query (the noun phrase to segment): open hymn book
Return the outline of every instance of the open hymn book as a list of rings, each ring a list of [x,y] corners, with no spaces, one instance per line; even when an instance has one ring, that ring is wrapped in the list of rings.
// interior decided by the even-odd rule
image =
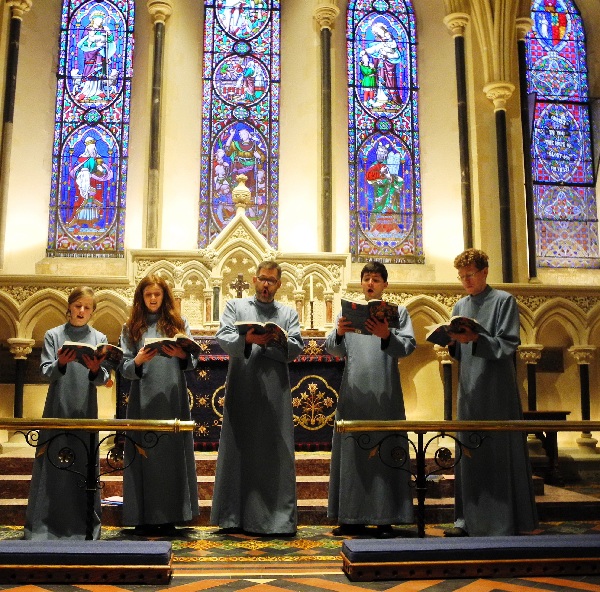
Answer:
[[[372,335],[365,325],[365,321],[370,318],[374,317],[381,321],[386,320],[389,328],[399,328],[399,315],[397,305],[391,304],[383,300],[376,299],[363,302],[359,302],[342,299],[341,301],[342,315],[346,320],[350,321],[355,333],[367,335]]]
[[[271,337],[270,345],[280,348],[287,357],[288,350],[288,335],[286,331],[274,322],[242,321],[236,321],[235,325],[241,335],[246,334],[252,328],[256,334],[269,334]]]
[[[86,355],[92,358],[99,358],[105,355],[104,360],[118,364],[121,360],[123,356],[123,352],[121,348],[107,343],[102,343],[95,346],[85,343],[79,342],[65,341],[63,344],[61,349],[75,351],[76,355],[76,361],[84,365],[83,356]]]
[[[454,316],[446,323],[431,325],[424,328],[428,331],[425,337],[426,340],[441,346],[447,346],[452,340],[449,333],[463,333],[467,328],[476,333],[483,334],[489,334],[487,330],[476,320],[465,316]]]
[[[174,345],[179,346],[187,353],[196,356],[200,353],[200,346],[191,338],[184,334],[177,334],[173,337],[166,337],[146,338],[144,341],[144,347],[158,350],[159,355],[166,357],[172,357],[163,350],[163,346]]]

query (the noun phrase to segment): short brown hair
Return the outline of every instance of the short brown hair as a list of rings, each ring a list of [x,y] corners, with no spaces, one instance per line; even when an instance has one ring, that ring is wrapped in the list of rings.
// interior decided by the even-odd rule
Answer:
[[[454,259],[454,266],[457,270],[468,266],[474,264],[478,270],[481,270],[488,267],[488,255],[484,252],[477,249],[471,248],[464,251]]]
[[[274,269],[277,270],[277,275],[278,279],[282,279],[281,278],[282,271],[280,266],[277,262],[273,261],[263,261],[258,264],[256,274],[258,278],[261,269],[272,270]]]

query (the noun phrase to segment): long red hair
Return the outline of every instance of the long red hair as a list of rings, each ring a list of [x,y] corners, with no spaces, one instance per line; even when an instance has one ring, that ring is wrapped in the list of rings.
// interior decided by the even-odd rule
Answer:
[[[159,319],[157,324],[158,330],[161,334],[167,337],[172,337],[179,333],[185,333],[185,324],[175,305],[175,300],[171,288],[163,278],[156,274],[150,274],[141,280],[135,290],[132,308],[129,318],[125,324],[125,328],[128,333],[130,339],[134,342],[138,342],[148,327],[147,319],[148,311],[145,305],[143,296],[145,288],[156,285],[161,288],[163,292],[163,298],[159,313]]]

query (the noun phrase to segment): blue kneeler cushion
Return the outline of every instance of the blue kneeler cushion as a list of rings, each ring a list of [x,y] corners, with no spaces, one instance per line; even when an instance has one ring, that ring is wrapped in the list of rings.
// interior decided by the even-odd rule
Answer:
[[[595,574],[600,574],[600,535],[533,535],[529,536],[495,537],[434,538],[381,540],[377,539],[353,539],[344,541],[342,548],[343,570],[351,581],[445,578],[502,577]]]
[[[172,574],[172,546],[170,541],[80,541],[58,540],[46,541],[6,540],[0,542],[0,583],[18,582],[53,583],[109,582],[153,584],[161,584],[169,581]]]

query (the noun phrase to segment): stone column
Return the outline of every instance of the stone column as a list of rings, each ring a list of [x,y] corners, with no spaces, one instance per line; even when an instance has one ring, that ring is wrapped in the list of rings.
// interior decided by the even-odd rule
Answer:
[[[306,294],[306,290],[294,290],[293,294],[296,310],[298,315],[301,328],[304,328],[303,324],[304,318],[304,306]]]
[[[520,345],[517,350],[520,359],[526,363],[527,377],[528,404],[527,407],[528,411],[537,411],[537,384],[536,367],[542,355],[543,345],[536,344]],[[532,433],[527,435],[527,439],[530,455],[546,455],[542,447],[542,441],[534,434]]]
[[[493,102],[495,111],[498,176],[500,211],[500,222],[503,283],[509,283],[513,281],[512,264],[512,243],[510,191],[509,178],[509,166],[507,140],[506,103],[511,97],[515,89],[514,85],[508,82],[496,82],[485,85],[484,91],[488,99]]]
[[[212,287],[213,294],[212,303],[212,319],[214,323],[218,323],[220,319],[220,306],[222,286],[222,278],[213,278],[212,281]]]
[[[525,193],[527,239],[528,257],[528,274],[531,281],[537,279],[537,269],[535,223],[532,166],[531,147],[531,136],[532,132],[530,128],[531,114],[529,110],[529,99],[527,91],[526,37],[533,24],[531,18],[517,18],[517,38],[519,69],[519,91],[521,110],[521,120]]]
[[[320,28],[321,40],[321,170],[322,179],[321,200],[321,217],[323,221],[322,238],[322,251],[332,252],[332,132],[331,109],[331,30],[339,13],[339,9],[336,5],[334,0],[320,0],[314,12],[314,16]]]
[[[334,296],[333,292],[325,291],[323,296],[325,301],[325,322],[327,327],[332,327],[334,322],[333,315],[333,300]]]
[[[590,398],[589,375],[589,365],[593,359],[596,348],[595,346],[571,346],[568,350],[574,357],[579,367],[580,382],[581,414],[581,419],[585,421],[590,419]],[[597,440],[591,436],[591,432],[582,432],[580,438],[577,439],[578,446],[590,453],[596,453],[596,448]]]
[[[475,35],[471,36],[478,41],[478,53],[481,57],[478,66],[484,79],[483,92],[494,105],[495,115],[500,217],[500,237],[501,241],[503,282],[508,283],[513,282],[512,257],[511,206],[509,176],[506,105],[514,93],[515,87],[511,82],[514,71],[515,35],[515,24],[520,14],[519,9],[525,3],[514,0],[499,2],[495,0],[471,0],[466,3]]]
[[[207,325],[213,321],[213,300],[214,288],[208,288],[203,291],[204,309],[203,314],[204,324]]]
[[[473,247],[472,199],[468,120],[467,97],[467,82],[464,33],[469,21],[469,14],[459,12],[447,15],[443,21],[454,39],[455,49],[455,59],[457,90],[457,103],[459,142],[459,150],[461,177],[462,212],[463,218],[463,241],[465,249]]]
[[[519,358],[526,363],[527,371],[528,397],[528,411],[537,411],[537,394],[536,371],[536,367],[541,357],[544,346],[537,344],[519,345],[518,350]]]
[[[32,352],[32,348],[35,343],[34,339],[14,338],[9,338],[7,341],[10,353],[14,356],[15,362],[15,383],[13,415],[16,418],[23,418],[23,405],[24,383],[27,358]]]
[[[452,371],[452,360],[447,347],[443,347],[435,344],[433,348],[442,368],[444,397],[444,420],[452,420],[453,414]]]
[[[0,269],[4,263],[4,242],[6,222],[6,215],[10,169],[10,162],[12,147],[13,123],[16,89],[19,51],[22,17],[32,8],[32,0],[5,0],[6,4],[10,9],[10,18],[6,64],[5,82],[3,104],[3,118],[0,148],[0,237]]]
[[[180,288],[173,288],[172,290],[174,299],[175,301],[175,307],[178,313],[181,315],[181,306],[183,297],[185,292],[184,289]]]
[[[154,29],[154,51],[152,71],[152,83],[150,125],[150,143],[148,173],[148,190],[146,210],[145,248],[157,248],[159,244],[160,180],[160,134],[163,63],[165,28],[166,21],[172,12],[172,0],[147,0],[147,7],[153,21]]]

